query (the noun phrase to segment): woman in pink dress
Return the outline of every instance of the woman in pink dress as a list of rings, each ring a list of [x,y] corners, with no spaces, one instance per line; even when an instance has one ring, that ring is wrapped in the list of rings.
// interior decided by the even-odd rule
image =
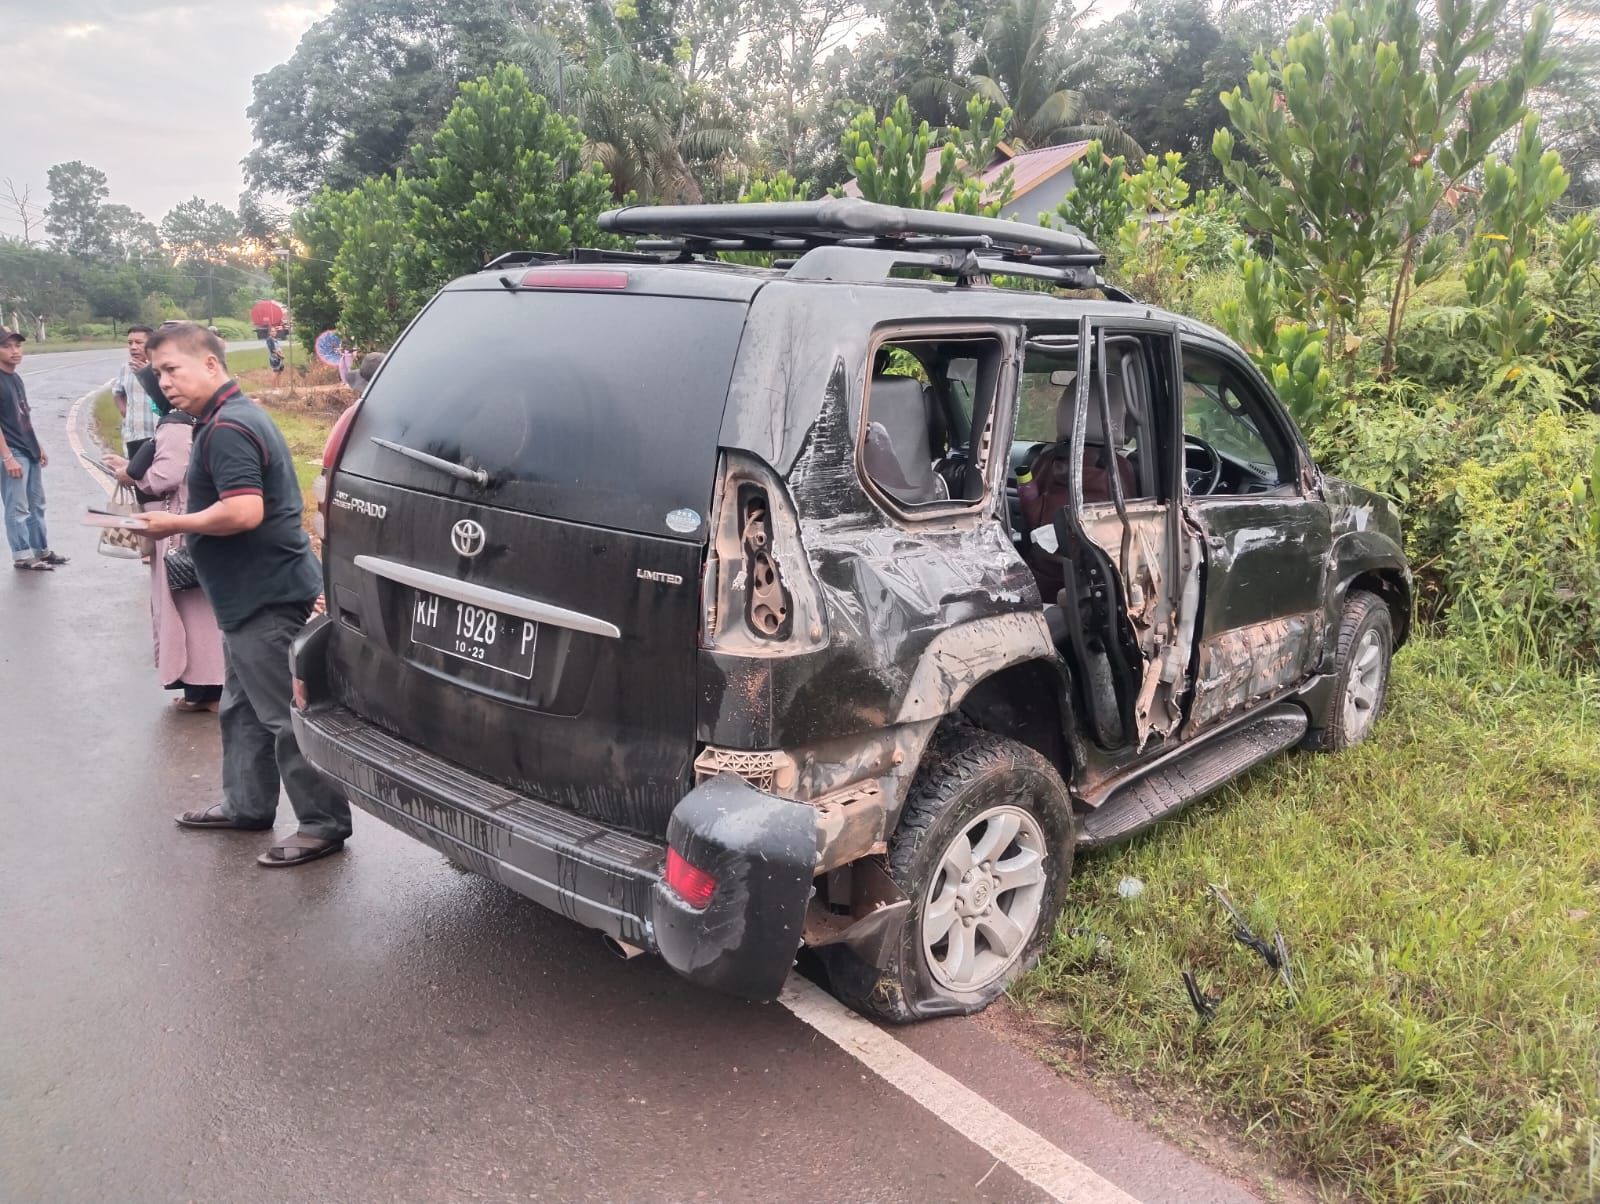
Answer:
[[[217,711],[225,675],[221,635],[210,605],[199,587],[174,592],[168,588],[165,558],[176,539],[155,540],[151,564],[151,609],[156,665],[164,689],[184,691],[173,705],[180,711]],[[107,457],[106,462],[122,482],[134,486],[145,501],[144,509],[184,513],[187,506],[187,474],[195,420],[172,407],[163,395],[153,399],[162,416],[153,439],[131,465],[121,457]]]

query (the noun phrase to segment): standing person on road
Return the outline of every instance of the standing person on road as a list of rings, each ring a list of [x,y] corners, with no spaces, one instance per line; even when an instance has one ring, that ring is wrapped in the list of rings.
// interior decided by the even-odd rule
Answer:
[[[284,366],[284,359],[281,353],[279,341],[283,333],[281,328],[270,328],[266,343],[266,349],[268,354],[269,366],[273,375],[273,384],[275,388],[279,386]]]
[[[257,862],[267,868],[299,865],[339,851],[352,830],[349,806],[302,756],[291,727],[290,643],[309,617],[320,591],[320,572],[301,524],[302,497],[286,441],[266,412],[249,401],[228,374],[222,341],[194,323],[160,329],[148,342],[149,356],[167,400],[198,420],[187,476],[188,508],[185,514],[147,513],[145,532],[156,538],[185,534],[201,583],[223,633],[225,677],[221,709],[223,752],[223,802],[177,816],[177,823],[187,828],[264,830],[273,826],[281,778],[299,823],[297,834],[276,842]]]
[[[121,432],[127,459],[133,459],[141,448],[155,436],[158,415],[154,402],[139,374],[147,366],[146,347],[148,338],[154,331],[147,325],[130,326],[127,336],[128,361],[119,372],[113,383],[113,398],[122,416]]]
[[[49,462],[38,441],[31,420],[24,384],[17,372],[23,357],[24,335],[0,325],[0,504],[4,511],[4,523],[15,569],[48,572],[70,560],[50,550],[45,525],[45,497],[42,472]]]
[[[173,704],[178,711],[217,711],[225,672],[222,636],[203,589],[171,590],[164,558],[181,543],[175,536],[157,541],[152,557],[151,612],[156,666],[163,689],[183,691]],[[104,462],[121,483],[135,487],[152,500],[145,504],[146,511],[185,514],[188,494],[186,482],[195,420],[159,395],[155,404],[161,416],[152,442],[131,460],[109,455]]]

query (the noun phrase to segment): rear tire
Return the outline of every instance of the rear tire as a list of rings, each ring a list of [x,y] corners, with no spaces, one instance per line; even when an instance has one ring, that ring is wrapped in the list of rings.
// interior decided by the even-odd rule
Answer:
[[[1034,963],[1054,929],[1072,867],[1076,824],[1061,776],[1041,755],[1018,742],[966,727],[940,739],[929,752],[912,786],[889,852],[889,874],[912,901],[901,938],[884,967],[871,966],[843,944],[820,948],[835,995],[858,1011],[896,1023],[981,1011]]]
[[[1305,747],[1326,751],[1339,751],[1364,741],[1377,722],[1386,698],[1394,642],[1392,617],[1384,599],[1368,591],[1354,591],[1347,597],[1341,624],[1336,657],[1334,689],[1324,726],[1309,733],[1304,742]]]

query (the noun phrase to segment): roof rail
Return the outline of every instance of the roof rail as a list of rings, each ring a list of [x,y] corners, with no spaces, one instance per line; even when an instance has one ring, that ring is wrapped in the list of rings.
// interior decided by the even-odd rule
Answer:
[[[478,271],[486,271],[535,262],[550,261],[564,258],[564,256],[549,252],[520,250],[503,253],[482,266]]]
[[[889,206],[859,199],[836,197],[815,201],[669,206],[630,206],[602,213],[597,222],[603,231],[642,237],[640,250],[677,251],[687,255],[732,251],[805,251],[826,245],[927,251],[962,249],[979,250],[987,257],[1066,268],[1093,268],[1104,262],[1104,256],[1091,240],[1077,230],[1062,230],[993,218]]]
[[[879,247],[865,248],[835,245],[813,248],[796,259],[781,261],[774,266],[787,269],[788,279],[867,283],[894,278],[896,270],[908,268],[954,278],[958,284],[972,284],[996,275],[1046,280],[1066,289],[1103,291],[1113,301],[1122,297],[1090,267],[1056,265],[1002,257],[978,249],[898,250]]]

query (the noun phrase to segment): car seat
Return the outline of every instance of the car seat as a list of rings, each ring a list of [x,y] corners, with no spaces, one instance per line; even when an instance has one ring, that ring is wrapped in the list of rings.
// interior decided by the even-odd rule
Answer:
[[[1115,470],[1125,498],[1135,496],[1138,487],[1131,462],[1117,451],[1125,445],[1128,404],[1122,375],[1109,371],[1105,378],[1105,395],[1112,423],[1108,432],[1102,415],[1098,373],[1091,376],[1084,432],[1083,475],[1083,499],[1085,503],[1112,501],[1111,474]],[[1076,378],[1063,387],[1056,409],[1057,441],[1042,447],[1032,460],[1031,473],[1038,492],[1020,503],[1025,532],[1049,526],[1069,500],[1069,459],[1076,408]],[[1024,556],[1033,570],[1045,602],[1053,602],[1064,581],[1056,555],[1042,551],[1030,539],[1024,545]]]
[[[862,464],[874,482],[902,503],[913,505],[949,499],[946,481],[935,471],[929,427],[928,404],[921,382],[909,376],[874,376],[868,397],[868,423]]]

